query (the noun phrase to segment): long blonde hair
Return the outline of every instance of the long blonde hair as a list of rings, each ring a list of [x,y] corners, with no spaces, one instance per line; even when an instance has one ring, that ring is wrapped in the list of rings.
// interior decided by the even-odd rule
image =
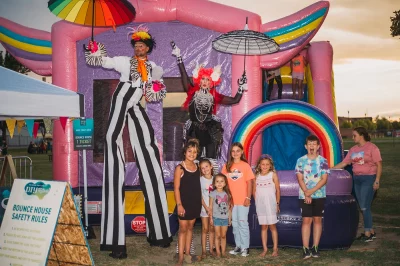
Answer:
[[[255,173],[256,177],[261,174],[261,169],[260,165],[263,160],[267,160],[269,161],[271,166],[270,171],[274,172],[276,171],[275,168],[273,160],[271,156],[267,154],[263,155],[260,155],[262,156],[258,159],[257,164],[255,171]]]
[[[244,152],[244,149],[241,143],[237,142],[233,143],[231,144],[233,145],[231,145],[228,157],[228,160],[226,164],[226,168],[228,172],[231,172],[231,168],[233,164],[232,151],[233,147],[239,147],[243,152],[241,156],[240,160],[246,162],[247,164],[248,160],[247,162]]]

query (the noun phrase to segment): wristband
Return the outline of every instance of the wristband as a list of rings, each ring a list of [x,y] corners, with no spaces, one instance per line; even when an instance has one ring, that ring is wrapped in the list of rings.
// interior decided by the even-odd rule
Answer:
[[[246,197],[246,199],[251,200],[251,198],[250,197]]]
[[[178,203],[177,206],[182,206],[182,204],[180,203]]]
[[[379,182],[375,182],[375,184],[379,184]]]
[[[277,205],[279,205],[279,202],[277,202]]]

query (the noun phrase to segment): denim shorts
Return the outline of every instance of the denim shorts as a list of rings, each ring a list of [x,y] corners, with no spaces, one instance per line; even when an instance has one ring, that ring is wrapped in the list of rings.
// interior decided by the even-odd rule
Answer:
[[[218,218],[213,217],[213,220],[214,226],[228,226],[229,224],[229,223],[228,219],[224,219]]]

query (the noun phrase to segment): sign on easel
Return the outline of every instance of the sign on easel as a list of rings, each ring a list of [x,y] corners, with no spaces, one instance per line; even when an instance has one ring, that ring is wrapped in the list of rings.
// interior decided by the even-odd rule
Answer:
[[[83,232],[83,228],[74,202],[71,187],[67,182],[46,181],[15,179],[2,224],[0,230],[0,260],[3,265],[58,265],[63,264],[94,265],[93,259],[86,239]]]

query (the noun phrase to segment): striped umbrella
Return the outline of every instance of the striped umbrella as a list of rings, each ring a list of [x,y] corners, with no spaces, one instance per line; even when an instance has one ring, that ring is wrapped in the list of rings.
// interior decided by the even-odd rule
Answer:
[[[225,53],[233,54],[238,55],[245,55],[244,60],[244,64],[245,66],[246,56],[249,55],[260,55],[273,53],[279,51],[279,45],[272,39],[263,33],[251,30],[248,29],[247,18],[246,19],[246,24],[244,30],[239,30],[231,31],[221,35],[212,41],[212,45],[215,50]]]
[[[92,41],[93,39],[93,33],[94,27],[113,27],[115,31],[115,26],[122,25],[133,21],[135,17],[136,13],[135,9],[128,0],[51,0],[47,2],[49,10],[58,17],[69,22],[92,27]]]

